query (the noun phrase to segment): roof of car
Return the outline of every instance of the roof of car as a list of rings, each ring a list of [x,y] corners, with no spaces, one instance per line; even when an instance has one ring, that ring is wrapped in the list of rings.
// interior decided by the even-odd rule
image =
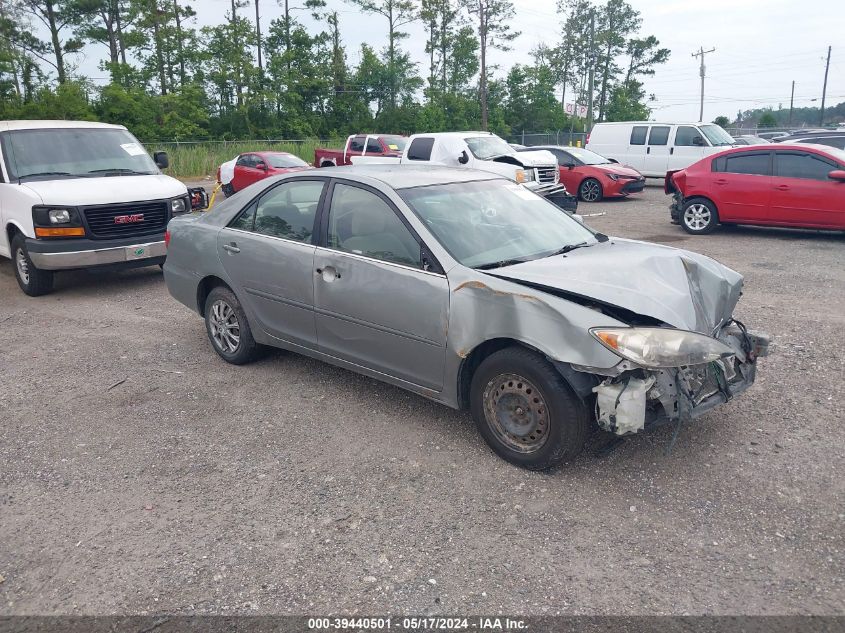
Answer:
[[[790,150],[798,150],[802,151],[811,149],[829,154],[831,150],[840,151],[828,145],[809,143],[795,143],[783,142],[785,143],[767,144],[745,145],[730,147],[712,156],[719,156],[730,153],[753,152],[764,152]]]
[[[94,128],[117,129],[126,129],[125,126],[88,121],[47,120],[6,120],[0,122],[0,131],[11,130],[40,129]]]
[[[282,151],[266,150],[259,150],[261,151],[244,152],[240,155],[247,154],[253,154],[261,156],[272,155],[279,155],[292,156],[293,154],[286,152]]]
[[[488,172],[470,169],[434,166],[398,165],[358,165],[319,169],[320,174],[329,172],[333,177],[354,176],[367,177],[387,184],[394,189],[402,189],[414,187],[488,180],[503,179],[503,177]]]

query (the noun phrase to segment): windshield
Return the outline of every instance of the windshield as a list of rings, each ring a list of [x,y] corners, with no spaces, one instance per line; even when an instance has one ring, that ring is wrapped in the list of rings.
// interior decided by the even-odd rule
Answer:
[[[403,151],[407,144],[408,139],[406,137],[398,136],[382,136],[381,139],[388,148],[393,151]]]
[[[18,180],[87,177],[115,174],[158,174],[158,169],[142,145],[126,130],[102,128],[46,128],[8,131],[2,134],[3,151],[10,180]]]
[[[476,158],[484,160],[499,156],[514,154],[515,150],[502,139],[496,136],[488,135],[489,136],[469,137],[464,139],[470,150]]]
[[[600,155],[589,150],[577,148],[571,148],[567,147],[565,151],[574,157],[584,165],[593,165],[610,164],[611,161]]]
[[[699,129],[713,146],[728,146],[734,144],[734,140],[724,129],[717,125],[711,124],[706,125],[701,125]]]
[[[308,167],[307,163],[294,155],[281,153],[277,154],[265,154],[263,157],[270,166],[276,168]]]
[[[588,246],[598,242],[591,232],[556,206],[519,185],[501,180],[495,180],[420,187],[398,190],[399,194],[424,223],[441,244],[458,261],[466,267],[483,267],[499,262],[514,260],[526,261],[552,255],[565,246],[586,242]]]

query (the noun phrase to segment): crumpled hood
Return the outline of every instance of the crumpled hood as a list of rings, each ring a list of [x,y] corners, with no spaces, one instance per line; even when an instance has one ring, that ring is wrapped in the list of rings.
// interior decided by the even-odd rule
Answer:
[[[68,178],[52,180],[36,180],[24,182],[20,185],[40,197],[43,204],[61,206],[105,204],[156,200],[186,195],[187,189],[183,183],[169,176],[158,174],[139,175],[86,178]]]
[[[607,242],[575,250],[565,256],[554,256],[489,271],[495,276],[571,293],[657,319],[675,327],[712,335],[717,327],[730,319],[741,294],[743,279],[741,275],[708,257],[688,251],[639,241],[613,238]]]
[[[557,160],[553,154],[546,150],[537,150],[535,151],[521,151],[514,154],[514,157],[526,167],[557,166]]]

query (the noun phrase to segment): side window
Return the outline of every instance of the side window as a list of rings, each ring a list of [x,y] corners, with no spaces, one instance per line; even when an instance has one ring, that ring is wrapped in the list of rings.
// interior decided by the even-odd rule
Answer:
[[[359,153],[364,151],[365,136],[355,136],[350,142],[349,151]]]
[[[776,152],[775,175],[783,177],[822,180],[827,181],[829,172],[837,168],[836,166],[813,154],[798,152],[792,153]]]
[[[383,153],[382,147],[378,139],[372,138],[368,138],[366,148],[367,153]]]
[[[702,146],[705,144],[701,135],[697,128],[689,126],[678,126],[676,132],[674,146]]]
[[[413,160],[426,161],[430,160],[434,142],[433,138],[422,137],[414,139],[408,150],[408,159]]]
[[[228,225],[230,228],[242,230],[251,232],[253,230],[255,213],[257,205],[254,201],[250,206],[245,209]]]
[[[251,155],[245,154],[240,156],[236,162],[236,166],[250,166],[250,159]]]
[[[670,130],[670,126],[653,126],[650,131],[648,145],[653,145],[658,146],[667,145]]]
[[[726,157],[722,156],[713,160],[711,164],[711,171],[716,172],[725,172],[726,168]]]
[[[752,154],[748,153],[742,153],[725,156],[725,167],[724,171],[728,173],[758,175],[770,175],[769,167],[770,159],[769,152]]]
[[[353,186],[337,183],[334,187],[329,218],[328,235],[328,246],[339,250],[423,269],[420,244],[389,205],[380,197],[366,190]]]
[[[304,242],[311,242],[316,212],[324,185],[324,181],[293,181],[279,185],[259,198],[255,215],[254,231],[261,234]]]
[[[648,130],[648,126],[633,126],[630,139],[630,145],[645,145]]]
[[[561,166],[572,164],[578,164],[574,157],[565,151],[561,150],[556,150],[552,153],[554,153],[558,159],[558,164]]]

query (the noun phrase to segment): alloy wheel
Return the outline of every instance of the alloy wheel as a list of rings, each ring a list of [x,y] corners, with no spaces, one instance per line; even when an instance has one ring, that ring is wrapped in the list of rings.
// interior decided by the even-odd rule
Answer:
[[[696,203],[688,206],[683,215],[684,222],[689,229],[695,231],[701,231],[707,228],[710,223],[712,218],[710,209],[705,204]]]
[[[240,344],[240,326],[236,312],[228,303],[219,299],[212,304],[209,319],[209,328],[211,331],[212,338],[216,346],[225,353],[232,354],[236,352]]]
[[[595,202],[601,197],[600,184],[593,180],[586,180],[581,186],[581,195],[583,200],[589,202]]]

